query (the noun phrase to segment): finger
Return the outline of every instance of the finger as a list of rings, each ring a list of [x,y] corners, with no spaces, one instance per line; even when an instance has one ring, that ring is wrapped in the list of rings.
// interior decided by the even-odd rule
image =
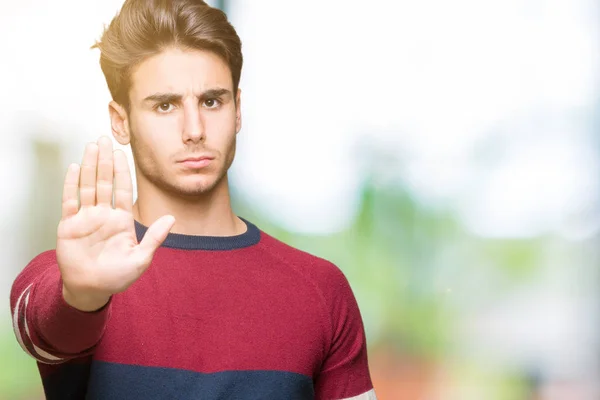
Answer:
[[[132,182],[128,162],[126,156],[122,150],[115,150],[114,155],[114,168],[115,188],[114,192],[115,200],[115,208],[119,208],[131,212],[133,204],[133,195]]]
[[[139,244],[138,249],[141,253],[142,258],[148,262],[151,260],[155,252],[165,240],[173,226],[175,222],[175,217],[168,215],[166,215],[155,221],[146,231],[142,240]]]
[[[68,168],[64,183],[62,205],[62,218],[65,219],[73,215],[77,214],[79,208],[78,199],[78,194],[80,175],[80,166],[77,164],[71,164]]]
[[[98,163],[97,170],[96,193],[97,205],[105,205],[112,206],[113,189],[113,148],[111,139],[103,135],[98,141]]]
[[[89,143],[85,149],[83,160],[81,167],[79,187],[80,185],[80,199],[81,207],[90,206],[94,206],[96,201],[96,181],[98,149],[98,145],[95,143]]]

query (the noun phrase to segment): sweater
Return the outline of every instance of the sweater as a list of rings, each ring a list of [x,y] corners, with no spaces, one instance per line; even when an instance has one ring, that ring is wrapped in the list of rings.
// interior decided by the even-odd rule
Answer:
[[[370,376],[364,328],[358,305],[348,281],[340,269],[330,262],[287,245],[262,231],[244,218],[247,228],[244,234],[226,237],[196,236],[170,233],[156,252],[149,267],[139,279],[125,291],[114,295],[101,310],[85,313],[68,305],[62,295],[62,283],[54,249],[36,256],[15,279],[11,289],[10,302],[16,338],[24,351],[36,360],[46,399],[125,399],[129,400],[168,399],[336,399],[371,400],[376,399]],[[148,228],[135,220],[136,235],[140,241]]]

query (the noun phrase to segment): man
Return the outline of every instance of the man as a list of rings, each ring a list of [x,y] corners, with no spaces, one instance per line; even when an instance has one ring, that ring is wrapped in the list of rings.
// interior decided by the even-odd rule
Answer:
[[[113,150],[110,138],[104,137],[86,147],[81,165],[70,165],[64,183],[62,217],[57,230],[57,248],[36,256],[16,278],[10,295],[16,337],[25,351],[37,360],[47,399],[375,399],[368,368],[364,329],[356,301],[345,277],[335,265],[281,243],[231,211],[227,172],[234,159],[236,136],[241,127],[241,99],[238,87],[242,64],[241,41],[223,13],[199,0],[127,0],[96,46],[101,50],[101,66],[113,99],[109,105],[112,134],[121,145],[131,144],[136,170],[138,199],[133,203],[131,176],[124,152]]]

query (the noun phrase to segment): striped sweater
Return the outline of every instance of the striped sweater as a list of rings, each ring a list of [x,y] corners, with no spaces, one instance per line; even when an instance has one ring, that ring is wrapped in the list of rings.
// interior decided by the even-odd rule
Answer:
[[[18,276],[12,286],[10,301],[16,338],[24,351],[36,359],[47,399],[241,399],[342,399],[371,400],[376,399],[369,372],[364,328],[357,303],[347,280],[339,268],[330,262],[286,245],[244,220],[248,229],[242,235],[227,237],[191,236],[171,233],[156,253],[148,270],[125,292],[114,295],[106,306],[95,312],[83,312],[69,306],[62,297],[62,284],[54,250],[44,252],[34,258]],[[136,232],[140,241],[147,228],[136,221]]]

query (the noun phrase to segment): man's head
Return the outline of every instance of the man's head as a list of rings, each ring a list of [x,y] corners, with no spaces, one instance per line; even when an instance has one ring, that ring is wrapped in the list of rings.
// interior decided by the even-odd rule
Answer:
[[[208,192],[222,181],[234,158],[236,135],[241,126],[239,81],[241,76],[242,58],[240,39],[222,11],[211,7],[199,0],[126,0],[120,12],[113,20],[95,46],[101,50],[100,64],[113,100],[109,105],[113,134],[120,144],[131,144],[137,170],[138,186],[150,185],[174,194],[192,196]],[[185,159],[207,157],[208,161],[185,161]]]

